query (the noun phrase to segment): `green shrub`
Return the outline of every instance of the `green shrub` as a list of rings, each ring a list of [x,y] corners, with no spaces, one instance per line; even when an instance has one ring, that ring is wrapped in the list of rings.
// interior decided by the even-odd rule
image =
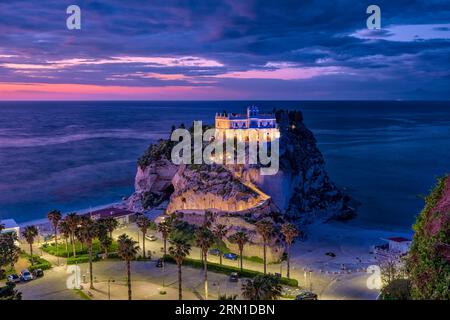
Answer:
[[[422,211],[418,217],[413,227],[415,232],[410,250],[406,260],[406,265],[409,278],[411,282],[411,294],[413,299],[450,300],[450,265],[445,254],[445,248],[450,245],[450,224],[445,223],[448,213],[435,210],[439,202],[446,196],[445,192],[447,183],[450,183],[450,175],[439,179],[436,186],[425,199],[425,205]],[[430,231],[439,226],[439,228],[433,232]]]
[[[248,257],[244,256],[243,259],[246,260],[258,263],[264,263],[264,260],[262,258],[255,256]]]
[[[72,245],[69,244],[67,252],[66,250],[65,243],[58,243],[58,249],[54,243],[50,244],[45,244],[40,247],[45,252],[52,255],[66,258],[67,257],[73,257],[73,252]],[[88,249],[87,245],[81,246],[81,243],[77,241],[75,244],[75,251],[77,256],[85,255],[88,254]],[[92,244],[93,255],[96,255],[98,253],[102,253],[105,251],[101,247],[99,240],[95,239]],[[117,251],[117,242],[113,240],[112,244],[108,250],[112,252]]]
[[[67,264],[70,265],[84,263],[88,263],[89,261],[89,256],[87,253],[86,255],[82,255],[75,257],[69,257],[67,260]],[[96,255],[93,255],[92,261],[94,262],[99,260]]]
[[[28,271],[33,271],[37,269],[47,270],[51,268],[52,266],[50,262],[44,259],[37,255],[33,255],[33,265],[30,265],[28,269],[30,270]],[[31,257],[29,254],[25,253],[23,253],[23,256],[29,260],[31,264]]]
[[[396,279],[392,281],[382,289],[380,298],[383,300],[411,300],[411,281],[407,279]]]

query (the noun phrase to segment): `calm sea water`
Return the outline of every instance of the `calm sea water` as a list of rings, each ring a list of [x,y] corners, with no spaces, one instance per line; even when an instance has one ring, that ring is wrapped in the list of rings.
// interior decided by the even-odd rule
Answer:
[[[168,135],[172,124],[188,123],[200,119],[211,124],[216,111],[242,112],[250,102],[0,102],[0,218],[12,217],[21,222],[43,218],[50,209],[57,208],[65,212],[96,206],[118,201],[132,192],[137,159],[151,142]],[[272,110],[273,107],[299,109],[303,111],[306,124],[314,133],[325,158],[329,174],[338,185],[346,189],[360,204],[359,215],[355,222],[367,225],[381,225],[392,228],[409,228],[423,204],[421,197],[433,186],[436,177],[450,172],[450,102],[287,102],[263,101],[256,103],[264,110]]]

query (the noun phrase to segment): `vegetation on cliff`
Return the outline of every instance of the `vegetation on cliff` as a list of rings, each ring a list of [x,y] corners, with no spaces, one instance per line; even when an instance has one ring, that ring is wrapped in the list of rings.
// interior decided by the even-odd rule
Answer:
[[[406,264],[411,284],[411,294],[413,299],[437,299],[450,300],[450,176],[446,177],[439,179],[435,188],[425,199],[425,206],[418,217],[414,227],[415,234],[413,240],[412,246],[408,255]]]
[[[138,160],[138,165],[142,168],[144,168],[151,164],[152,162],[160,160],[164,158],[169,160],[171,157],[171,151],[175,143],[170,140],[171,139],[166,140],[162,139],[156,143],[150,145],[144,153]]]

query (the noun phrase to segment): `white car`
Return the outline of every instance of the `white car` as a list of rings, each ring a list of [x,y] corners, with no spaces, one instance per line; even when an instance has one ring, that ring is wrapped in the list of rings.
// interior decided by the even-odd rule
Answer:
[[[11,283],[17,283],[21,281],[20,277],[16,274],[12,274],[7,277],[7,281]]]
[[[24,281],[28,281],[33,280],[33,276],[29,270],[25,269],[21,271],[21,279]]]
[[[157,237],[153,235],[146,235],[145,238],[150,241],[156,241],[157,239]]]

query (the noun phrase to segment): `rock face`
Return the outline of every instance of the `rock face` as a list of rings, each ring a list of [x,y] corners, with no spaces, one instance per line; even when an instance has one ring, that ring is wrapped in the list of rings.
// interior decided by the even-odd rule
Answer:
[[[187,166],[181,165],[172,180],[174,191],[171,197],[169,205],[167,209],[167,213],[184,210],[202,210],[232,212],[247,210],[253,208],[265,200],[235,177],[221,165],[189,165]]]
[[[160,203],[164,200],[169,197],[173,190],[172,180],[178,170],[178,166],[174,165],[170,160],[171,143],[165,140],[161,140],[156,145],[151,145],[144,155],[138,160],[137,171],[135,179],[135,192],[124,202],[123,206],[129,210],[136,212],[142,212],[146,209],[154,206]]]

